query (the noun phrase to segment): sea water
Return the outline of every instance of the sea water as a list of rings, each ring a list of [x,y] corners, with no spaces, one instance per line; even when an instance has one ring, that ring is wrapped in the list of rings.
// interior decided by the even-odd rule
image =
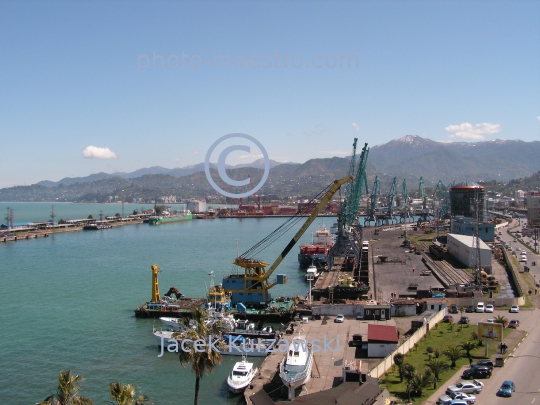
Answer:
[[[0,244],[0,348],[0,396],[4,404],[33,404],[42,400],[56,390],[58,372],[69,369],[85,378],[81,395],[91,397],[96,404],[108,400],[108,383],[115,381],[133,384],[157,405],[193,403],[195,376],[190,367],[183,368],[174,352],[160,358],[156,340],[152,334],[152,327],[161,328],[160,320],[134,318],[134,308],[151,298],[151,264],[158,264],[162,271],[159,280],[161,295],[174,285],[187,297],[204,297],[210,283],[210,272],[214,272],[216,284],[225,275],[235,270],[232,262],[237,254],[245,251],[285,222],[287,218],[228,218],[222,219],[186,221],[155,226],[144,224],[123,226],[105,230],[62,233],[49,237]],[[199,397],[199,404],[236,404],[240,396],[229,396],[225,380],[239,356],[224,356],[222,364],[202,379]],[[305,271],[298,270],[297,251],[295,247],[273,274],[288,274],[289,283],[272,288],[273,296],[306,295],[308,287],[303,278]],[[275,243],[259,254],[256,258],[272,263],[304,222],[303,218]],[[42,212],[16,221],[43,221],[50,210],[50,204],[27,203]],[[66,204],[74,217],[83,218],[89,215],[88,206]],[[321,220],[317,218],[298,243],[309,243],[312,233],[320,226]],[[10,204],[16,213],[23,211],[21,203]],[[65,204],[55,204],[55,212],[61,213]],[[324,224],[329,228],[336,218],[327,218]],[[262,358],[252,358],[257,367],[262,362]],[[97,214],[106,206],[95,205]],[[119,210],[117,205],[110,211],[113,215]]]

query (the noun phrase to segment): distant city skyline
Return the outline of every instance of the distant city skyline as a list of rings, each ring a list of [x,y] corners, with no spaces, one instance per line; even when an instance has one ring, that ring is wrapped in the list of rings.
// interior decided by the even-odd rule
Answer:
[[[203,163],[206,152],[215,140],[229,133],[247,133],[262,143],[272,161],[302,163],[310,159],[349,156],[354,136],[374,147],[409,134],[443,142],[473,142],[501,139],[540,140],[540,2],[534,1],[505,1],[445,2],[388,0],[348,2],[135,2],[122,1],[98,2],[3,1],[0,5],[0,90],[0,132],[2,140],[0,187],[33,184],[43,180],[57,181],[65,177],[81,177],[100,172],[129,172],[152,166],[175,168]],[[253,147],[248,153],[231,152],[226,164],[235,165],[259,159],[260,151]]]

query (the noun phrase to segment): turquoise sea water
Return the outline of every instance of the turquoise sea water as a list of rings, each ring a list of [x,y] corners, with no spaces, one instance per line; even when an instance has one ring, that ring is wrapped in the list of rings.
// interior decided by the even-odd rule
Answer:
[[[162,270],[159,280],[162,294],[174,285],[187,296],[203,297],[210,282],[208,272],[215,271],[217,281],[232,271],[238,245],[241,253],[266,236],[284,222],[285,218],[239,219],[194,220],[153,227],[146,224],[124,226],[102,231],[65,233],[43,238],[0,244],[0,326],[0,365],[0,397],[3,404],[34,404],[55,391],[59,371],[68,369],[85,377],[82,394],[91,397],[97,405],[108,399],[108,384],[114,380],[134,384],[157,404],[188,404],[193,402],[195,377],[190,369],[183,369],[174,353],[160,357],[152,332],[153,325],[160,326],[159,320],[136,319],[133,314],[134,308],[151,297],[151,265],[157,263]],[[225,356],[223,362],[212,375],[205,376],[201,381],[200,404],[235,404],[239,397],[229,397],[225,379],[239,357]],[[276,272],[289,275],[289,284],[274,287],[272,294],[289,296],[307,293],[307,285],[297,264],[297,249],[293,249]],[[43,221],[52,204],[25,203],[3,204],[0,210],[8,205],[15,210],[16,221]],[[82,218],[106,209],[107,205],[55,204],[55,211],[60,214],[66,205],[65,215]],[[263,252],[259,258],[272,263],[301,225],[302,221],[283,238]],[[302,238],[301,243],[309,242],[311,232],[318,228],[321,220],[316,220]],[[114,215],[122,206],[116,205],[105,215]],[[325,222],[329,227],[335,218],[328,218]],[[262,359],[253,359],[258,366]]]

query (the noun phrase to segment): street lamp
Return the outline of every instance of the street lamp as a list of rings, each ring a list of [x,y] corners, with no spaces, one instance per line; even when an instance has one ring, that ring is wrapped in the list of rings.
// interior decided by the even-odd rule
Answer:
[[[311,297],[311,284],[314,279],[314,275],[312,272],[308,272],[306,275],[306,277],[309,282],[309,298],[308,300],[310,306],[312,304]]]

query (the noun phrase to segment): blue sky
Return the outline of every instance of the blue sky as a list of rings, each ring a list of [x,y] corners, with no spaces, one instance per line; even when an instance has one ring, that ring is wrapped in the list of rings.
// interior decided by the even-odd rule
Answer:
[[[247,133],[262,142],[272,160],[296,162],[350,154],[353,137],[374,146],[411,133],[444,142],[502,139],[540,140],[540,1],[280,1],[185,2],[87,1],[0,1],[0,131],[2,150],[0,187],[32,184],[41,180],[56,180],[99,172],[130,171],[149,166],[181,167],[202,162],[212,142],[229,133]],[[253,147],[250,154],[230,153],[227,163],[236,164],[254,160],[260,153]],[[225,58],[222,67],[217,56]]]

